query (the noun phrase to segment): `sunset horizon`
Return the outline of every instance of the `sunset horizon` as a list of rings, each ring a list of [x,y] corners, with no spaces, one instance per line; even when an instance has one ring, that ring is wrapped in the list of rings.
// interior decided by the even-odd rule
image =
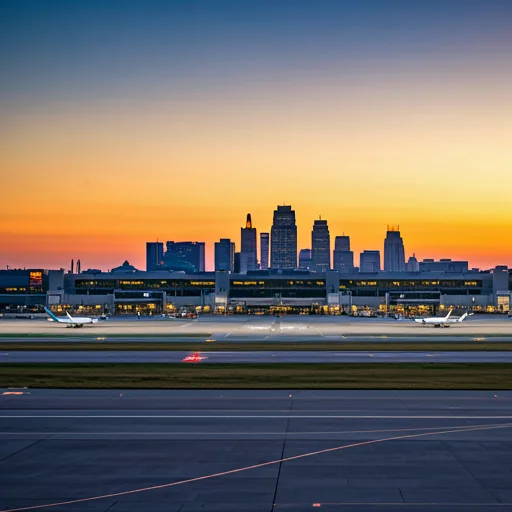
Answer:
[[[3,173],[0,213],[0,267],[67,268],[71,259],[81,259],[85,268],[111,269],[126,259],[143,270],[146,241],[205,241],[207,268],[213,270],[213,243],[227,237],[240,246],[240,230],[249,211],[259,233],[270,231],[273,211],[278,204],[291,204],[297,213],[298,249],[310,247],[312,222],[320,216],[328,220],[331,236],[349,234],[355,256],[365,249],[382,249],[387,224],[400,225],[407,257],[465,259],[471,267],[490,268],[501,263],[512,266],[511,139],[512,100],[510,54],[512,43],[508,22],[512,6],[503,2],[452,1],[411,4],[403,1],[323,2],[321,6],[305,1],[250,5],[233,2],[153,2],[151,9],[136,1],[125,2],[122,9],[102,2],[45,4],[27,0],[2,4],[0,64],[5,78],[0,86],[0,163]]]

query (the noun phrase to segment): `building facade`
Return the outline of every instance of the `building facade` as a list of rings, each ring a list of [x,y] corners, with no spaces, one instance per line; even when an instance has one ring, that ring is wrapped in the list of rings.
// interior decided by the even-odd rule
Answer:
[[[273,223],[271,230],[271,268],[278,269],[295,269],[297,266],[297,229],[295,217],[295,212],[291,206],[278,206],[274,212]]]
[[[299,269],[302,270],[306,270],[308,271],[313,269],[313,263],[311,253],[311,249],[301,249],[299,252]]]
[[[164,248],[162,242],[146,242],[146,271],[153,271],[157,270],[159,266],[163,263]],[[77,273],[80,273],[80,271],[77,264]],[[73,274],[73,268],[72,271]]]
[[[330,269],[330,235],[327,221],[320,219],[314,221],[312,232],[312,252],[311,254],[313,269],[318,272],[324,272]]]
[[[178,257],[182,258],[187,262],[194,266],[197,272],[205,272],[205,242],[193,242],[189,241],[181,242],[168,241],[166,244],[166,252],[164,256],[171,257]]]
[[[234,272],[234,266],[235,244],[229,239],[220,239],[220,241],[215,243],[215,271],[223,271]]]
[[[360,255],[360,272],[365,273],[375,272],[379,272],[381,268],[380,265],[380,251],[376,250],[364,250]]]
[[[263,270],[267,270],[269,267],[269,257],[270,237],[269,233],[260,233],[260,268]]]
[[[497,267],[491,271],[459,273],[405,272],[340,273],[332,270],[322,273],[294,270],[285,271],[279,270],[255,271],[242,274],[224,272],[187,273],[166,271],[144,272],[124,264],[115,272],[85,272],[81,274],[66,273],[62,270],[45,270],[37,269],[0,271],[0,313],[4,316],[30,312],[41,312],[45,305],[62,314],[66,311],[89,315],[110,314],[133,314],[138,311],[148,314],[159,314],[183,309],[219,313],[271,313],[379,314],[399,312],[408,315],[434,315],[455,307],[457,312],[470,311],[477,313],[507,313],[510,309],[512,284],[510,272],[507,267]]]
[[[250,212],[247,216],[245,228],[241,228],[241,239],[240,262],[240,273],[246,273],[250,270],[257,270],[257,234],[256,230],[252,225],[251,213]]]
[[[433,259],[425,259],[419,263],[419,270],[423,272],[444,272],[461,273],[468,272],[469,265],[468,261],[453,261],[450,259],[440,259],[438,262]]]
[[[350,249],[350,237],[345,235],[341,236],[336,236],[335,241],[335,247],[333,253],[333,269],[339,272],[344,273],[349,273],[354,271],[354,260],[353,253]]]
[[[389,272],[405,272],[405,253],[403,241],[398,227],[394,227],[390,226],[387,231],[386,237],[384,241],[384,271]]]

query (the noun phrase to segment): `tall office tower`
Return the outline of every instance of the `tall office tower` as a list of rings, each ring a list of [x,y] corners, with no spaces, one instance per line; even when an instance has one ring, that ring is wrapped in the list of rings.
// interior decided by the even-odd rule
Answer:
[[[178,256],[194,266],[197,272],[205,272],[205,242],[192,242],[188,241],[184,242],[180,242],[168,241],[166,244],[166,256],[173,257]]]
[[[295,211],[289,206],[278,206],[274,212],[273,223],[271,230],[271,267],[276,269],[293,268],[297,268],[297,227],[295,221]]]
[[[163,242],[146,242],[146,271],[154,271],[158,269],[158,266],[162,264],[163,258]]]
[[[364,273],[365,272],[380,272],[380,251],[376,250],[364,250],[360,255],[360,272]]]
[[[392,226],[388,226],[387,234],[384,243],[384,271],[397,272],[405,272],[405,253],[403,241],[400,235],[399,227]]]
[[[240,273],[246,274],[248,270],[257,270],[257,236],[256,229],[252,227],[251,213],[248,213],[246,221],[246,227],[241,229],[241,240],[240,263]]]
[[[312,253],[311,249],[301,249],[299,253],[299,269],[302,270],[311,270],[313,265],[312,262],[311,251]]]
[[[419,272],[419,263],[417,259],[414,254],[410,256],[406,265],[406,271],[409,272]]]
[[[240,252],[235,252],[234,255],[234,261],[233,272],[236,273],[240,273],[241,254]]]
[[[260,268],[263,270],[267,270],[269,266],[269,233],[260,233]]]
[[[322,220],[320,216],[320,219],[314,221],[312,232],[312,256],[313,269],[318,272],[324,272],[330,269],[330,235],[327,220]]]
[[[343,273],[349,273],[354,271],[354,262],[353,251],[350,250],[350,237],[345,235],[341,236],[337,236],[335,239],[335,247],[333,253],[333,268],[337,271]]]
[[[215,242],[215,271],[227,271],[234,272],[234,264],[235,244],[228,239],[220,239],[220,242]]]

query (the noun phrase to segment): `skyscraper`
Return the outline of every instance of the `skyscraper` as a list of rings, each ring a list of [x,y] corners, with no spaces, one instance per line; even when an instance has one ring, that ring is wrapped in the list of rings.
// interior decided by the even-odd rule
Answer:
[[[234,272],[234,264],[235,244],[228,239],[220,239],[220,241],[215,243],[215,271],[227,271]]]
[[[256,229],[252,227],[251,213],[248,213],[246,221],[246,227],[241,229],[241,240],[240,263],[240,273],[247,273],[248,270],[257,270],[257,236]]]
[[[273,223],[271,230],[271,267],[276,269],[293,268],[297,268],[297,227],[295,221],[295,211],[289,206],[278,206],[274,212]]]
[[[388,226],[387,234],[384,243],[384,271],[397,272],[405,272],[405,254],[403,241],[400,235],[399,227]]]
[[[330,269],[330,235],[327,221],[320,218],[319,220],[315,220],[314,223],[312,233],[312,257],[313,269],[318,272],[324,272]]]
[[[184,242],[180,242],[168,241],[166,244],[166,256],[170,257],[178,256],[194,266],[197,272],[205,272],[205,242],[192,242],[188,241]]]
[[[269,233],[260,233],[260,268],[263,270],[267,270],[269,266]]]
[[[146,242],[146,271],[155,271],[162,262],[163,258],[163,242]]]
[[[364,250],[360,255],[360,272],[380,272],[380,251],[376,250]]]
[[[335,239],[335,247],[333,253],[333,268],[339,272],[344,273],[348,273],[354,271],[354,262],[353,253],[350,249],[350,237],[345,235],[341,236],[337,236]]]

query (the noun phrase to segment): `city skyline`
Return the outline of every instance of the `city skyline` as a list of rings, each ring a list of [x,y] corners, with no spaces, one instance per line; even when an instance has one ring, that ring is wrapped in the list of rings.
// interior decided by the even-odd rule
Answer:
[[[237,233],[232,236],[225,236],[221,233],[208,234],[212,240],[211,244],[204,240],[188,238],[181,240],[172,235],[163,235],[151,240],[144,239],[144,242],[131,253],[114,252],[110,265],[92,264],[99,261],[93,253],[93,259],[85,259],[79,254],[68,252],[71,257],[67,260],[57,260],[56,264],[45,265],[41,263],[44,258],[38,262],[37,257],[32,264],[24,265],[18,265],[8,262],[0,267],[19,268],[69,268],[71,260],[84,260],[82,270],[93,268],[104,270],[109,270],[120,265],[123,261],[127,260],[140,270],[145,270],[148,264],[146,245],[161,246],[172,244],[204,244],[204,271],[215,271],[215,244],[223,240],[229,239],[234,247],[234,252],[241,252],[241,233],[240,228],[234,228],[231,232]],[[359,256],[365,251],[379,251],[381,256],[381,270],[384,271],[384,260],[386,237],[395,231],[407,242],[407,248],[405,252],[405,262],[413,255],[417,257],[419,262],[425,259],[441,260],[445,259],[469,261],[469,268],[489,269],[499,265],[511,265],[507,262],[499,261],[493,261],[488,265],[475,265],[470,255],[459,252],[434,254],[430,252],[423,254],[413,248],[409,248],[408,238],[403,235],[404,229],[387,224],[380,226],[380,235],[367,246],[363,246],[358,240],[358,236],[343,230],[341,235],[332,229],[330,219],[324,219],[319,222],[327,222],[327,229],[331,232],[330,247],[329,255],[331,260],[330,269],[334,268],[333,254],[336,246],[336,239],[346,238],[350,239],[349,245],[353,253],[353,262],[356,267],[360,266]],[[297,269],[298,265],[299,252],[304,249],[312,250],[312,242],[313,228],[318,219],[312,219],[310,226],[300,226],[297,221]],[[269,234],[271,244],[270,229],[272,225],[260,227],[258,223],[251,221],[252,213],[240,215],[241,219],[246,217],[246,229],[249,225],[254,229],[257,239],[262,234]],[[290,208],[293,213],[298,213],[293,205],[277,205],[277,208]],[[257,249],[258,264],[260,264],[260,255]],[[300,245],[300,241],[304,241],[304,245]],[[1,251],[0,258],[5,253]],[[173,239],[177,242],[168,242]]]
[[[2,81],[0,85],[0,160],[3,196],[0,205],[0,266],[60,268],[79,258],[83,268],[113,268],[127,258],[138,268],[145,268],[145,242],[160,240],[205,241],[207,269],[213,268],[213,244],[222,237],[239,242],[241,220],[250,209],[258,233],[271,231],[273,206],[287,202],[297,211],[298,249],[310,247],[310,226],[319,215],[328,220],[331,238],[348,233],[356,259],[364,249],[383,251],[383,231],[386,224],[400,224],[407,251],[406,257],[468,259],[471,267],[490,268],[499,264],[512,265],[511,146],[512,93],[511,32],[512,3],[500,1],[450,0],[440,2],[368,1],[246,3],[222,0],[215,2],[124,2],[121,9],[114,2],[48,2],[5,0],[0,7]]]

